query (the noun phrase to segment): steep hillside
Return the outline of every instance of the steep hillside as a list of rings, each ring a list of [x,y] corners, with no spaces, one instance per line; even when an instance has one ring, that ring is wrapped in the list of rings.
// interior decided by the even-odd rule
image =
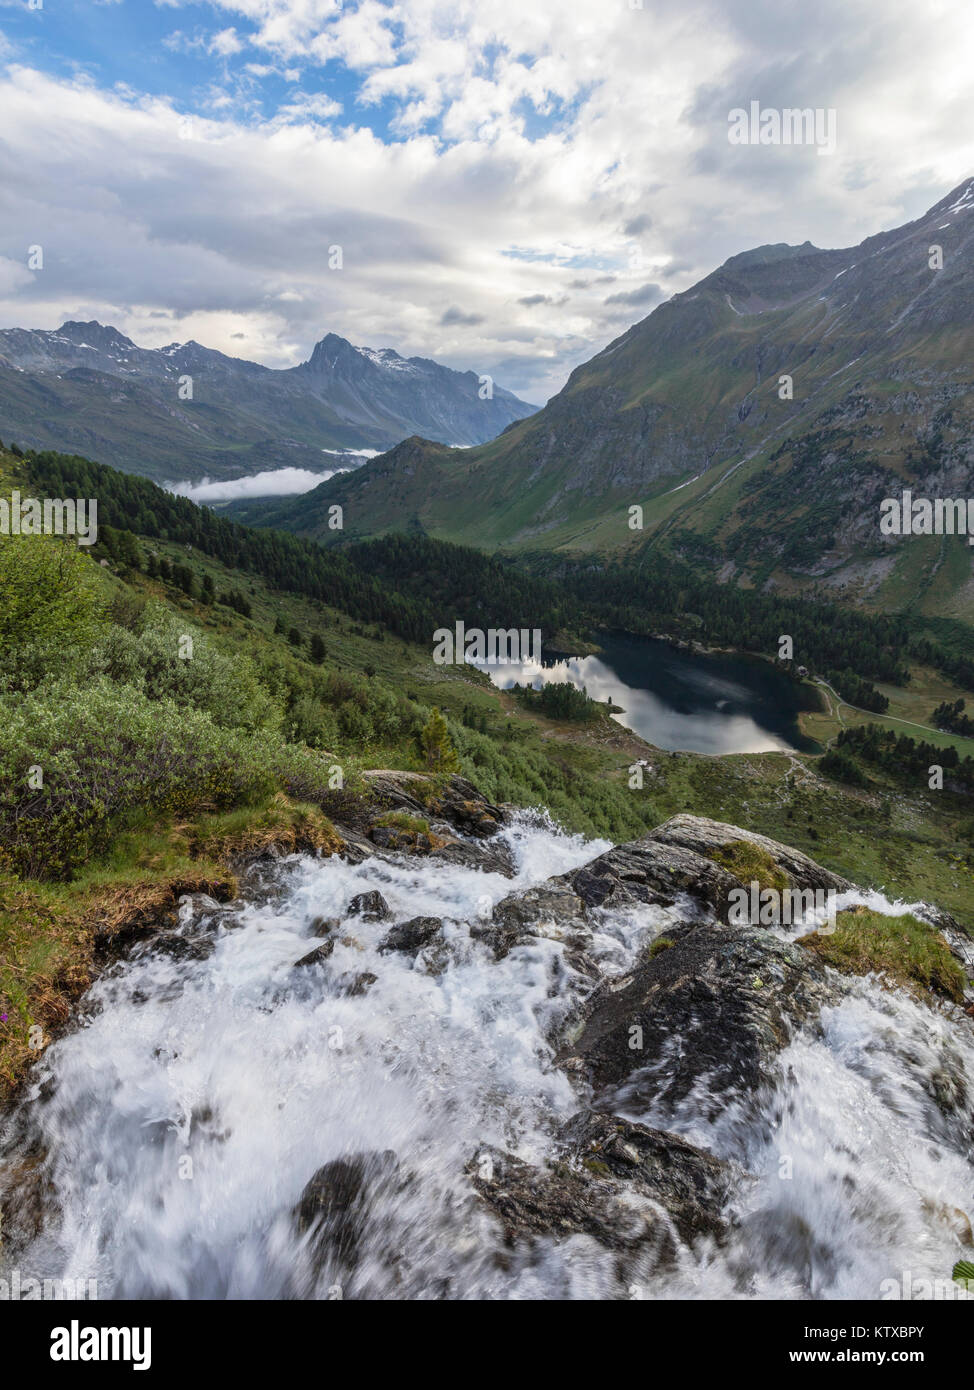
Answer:
[[[974,496],[974,215],[974,182],[965,182],[917,221],[843,250],[768,245],[734,257],[690,290],[671,299],[574,372],[563,390],[538,414],[513,424],[492,442],[462,453],[409,439],[364,469],[275,508],[268,522],[321,536],[329,502],[341,502],[352,535],[411,528],[479,545],[528,551],[627,552],[663,542],[721,578],[793,590],[813,584],[856,601],[892,608],[913,604],[932,614],[970,618],[974,611],[973,550],[964,537],[883,537],[879,531],[879,502],[909,487],[918,498]],[[643,530],[630,529],[630,506],[643,507]]]

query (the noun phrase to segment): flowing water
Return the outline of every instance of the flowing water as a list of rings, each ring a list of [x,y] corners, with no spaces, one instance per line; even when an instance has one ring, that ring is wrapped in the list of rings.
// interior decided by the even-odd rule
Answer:
[[[945,1280],[959,1257],[956,1211],[974,1212],[970,1102],[945,1115],[931,1094],[930,1078],[944,1068],[974,1095],[974,1051],[970,1028],[863,980],[785,1052],[782,1083],[761,1099],[762,1125],[731,1109],[713,1126],[691,1100],[676,1113],[633,1115],[740,1163],[754,1176],[735,1198],[735,1233],[727,1247],[686,1250],[666,1273],[628,1269],[586,1235],[512,1252],[472,1189],[470,1163],[494,1147],[536,1162],[552,1151],[551,1131],[584,1103],[553,1061],[549,1036],[592,986],[568,965],[561,942],[543,938],[518,947],[499,963],[468,928],[503,896],[589,860],[608,846],[563,834],[539,818],[524,817],[505,831],[519,867],[517,880],[413,858],[371,859],[360,865],[295,856],[275,867],[273,892],[216,912],[185,907],[180,932],[213,946],[208,957],[175,957],[142,948],[104,973],[85,998],[80,1026],[47,1049],[31,1088],[7,1122],[7,1155],[42,1152],[53,1193],[46,1228],[16,1260],[23,1276],[97,1279],[99,1297],[667,1298],[671,1297],[880,1298],[884,1280]],[[376,1197],[352,1268],[311,1271],[306,1242],[289,1215],[316,1169],[345,1154],[392,1150],[406,1179]],[[344,917],[338,946],[323,966],[295,971],[292,965],[317,942],[309,933],[315,915],[342,916],[352,895],[375,888],[385,896],[398,922],[422,913],[444,918],[449,961],[438,975],[408,957],[376,951],[390,924]],[[669,919],[661,908],[605,913],[591,951],[606,974],[622,973]],[[348,981],[366,971],[377,977],[366,994],[348,994]]]

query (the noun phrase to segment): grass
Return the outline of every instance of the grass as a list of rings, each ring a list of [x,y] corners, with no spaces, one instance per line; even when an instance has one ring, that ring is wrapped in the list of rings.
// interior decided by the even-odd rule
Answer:
[[[383,814],[374,822],[379,826],[396,829],[415,834],[429,834],[430,830],[428,821],[422,818],[414,816],[404,811],[394,811]]]
[[[770,853],[750,840],[737,840],[730,843],[712,853],[710,857],[736,877],[741,883],[747,885],[756,882],[762,890],[769,889],[784,891],[789,885],[788,877],[775,863]]]
[[[963,1000],[966,977],[943,937],[934,927],[909,914],[892,917],[861,907],[838,913],[834,934],[814,933],[801,939],[801,943],[837,969],[856,974],[876,973],[924,999],[931,993],[958,1002]]]

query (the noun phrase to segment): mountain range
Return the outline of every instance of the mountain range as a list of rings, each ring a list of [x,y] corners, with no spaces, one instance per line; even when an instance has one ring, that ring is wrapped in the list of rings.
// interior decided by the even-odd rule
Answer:
[[[722,580],[788,592],[815,590],[877,607],[918,606],[931,615],[974,618],[974,550],[963,536],[881,536],[878,504],[908,488],[917,497],[974,497],[974,180],[966,180],[916,221],[837,251],[775,243],[736,255],[693,287],[671,298],[576,370],[550,403],[481,446],[461,451],[413,436],[368,464],[303,496],[258,507],[235,503],[238,516],[329,540],[327,506],[342,503],[347,533],[364,536],[404,528],[491,549],[627,556],[649,545],[667,547]]]
[[[392,349],[360,348],[331,332],[317,343],[309,360],[293,368],[271,369],[190,342],[143,350],[116,329],[93,322],[68,321],[55,331],[12,329],[0,332],[0,436],[23,446],[74,453],[161,481],[236,478],[290,465],[319,471],[331,461],[321,451],[382,451],[415,434],[461,447],[485,441],[536,409],[494,383],[490,398],[481,399],[480,379],[473,371],[457,372],[425,357],[404,358]]]

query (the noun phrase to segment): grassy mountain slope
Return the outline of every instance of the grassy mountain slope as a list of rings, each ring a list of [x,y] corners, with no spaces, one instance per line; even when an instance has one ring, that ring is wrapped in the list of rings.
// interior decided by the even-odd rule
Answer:
[[[968,181],[911,225],[879,234],[846,251],[769,245],[734,257],[692,289],[668,301],[573,373],[565,388],[541,411],[473,450],[447,450],[413,437],[361,470],[250,518],[325,539],[328,504],[341,502],[351,535],[409,528],[491,549],[623,554],[661,543],[707,572],[747,585],[806,590],[810,584],[860,603],[894,610],[908,604],[929,615],[974,618],[974,550],[964,538],[884,538],[879,535],[879,501],[910,487],[916,496],[974,496],[974,185]],[[643,507],[643,530],[630,530],[629,507]],[[930,267],[930,247],[942,247],[943,269]],[[791,377],[793,399],[781,399],[780,378]]]

